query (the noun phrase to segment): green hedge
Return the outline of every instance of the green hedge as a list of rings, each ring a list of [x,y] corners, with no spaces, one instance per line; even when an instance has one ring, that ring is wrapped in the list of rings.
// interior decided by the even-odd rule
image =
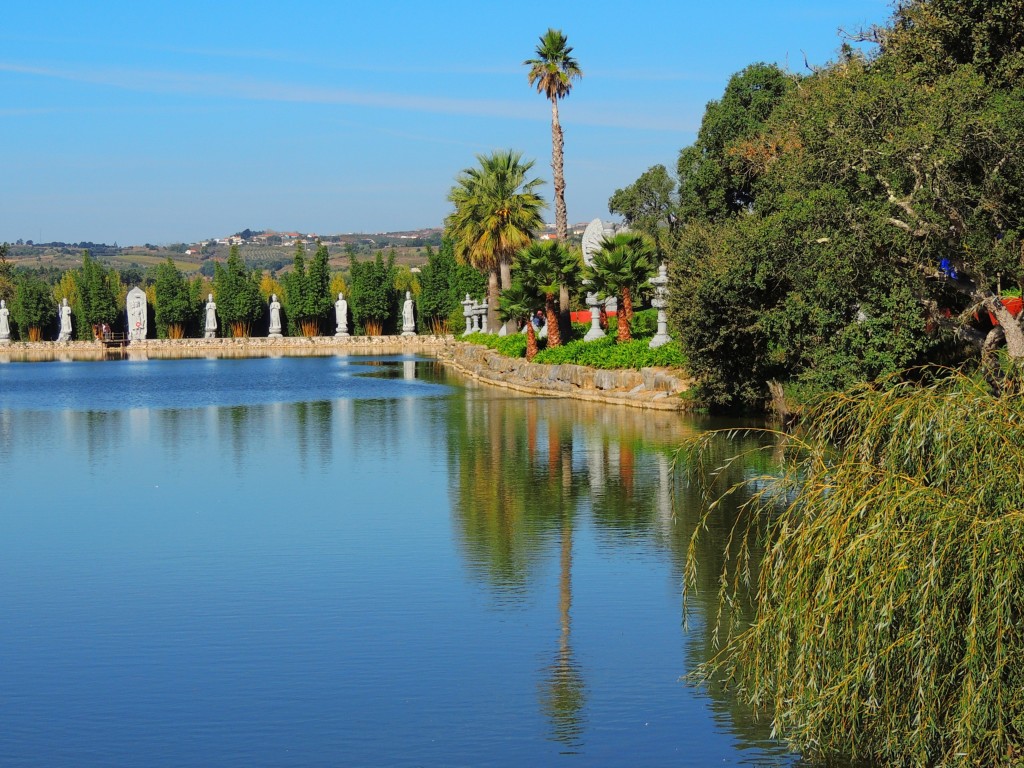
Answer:
[[[649,339],[635,340],[619,345],[612,336],[590,342],[576,340],[557,348],[541,350],[533,362],[551,364],[576,364],[602,369],[638,369],[646,367],[684,367],[686,362],[678,343],[672,342],[653,350],[648,347]],[[526,339],[524,333],[502,337],[492,334],[475,333],[467,336],[463,340],[493,349],[508,357],[525,357]]]
[[[649,339],[641,339],[619,344],[611,336],[590,342],[574,341],[560,347],[542,350],[533,361],[538,363],[557,364],[571,363],[602,369],[638,369],[646,367],[683,367],[686,362],[680,347],[675,341],[654,349],[649,348]]]

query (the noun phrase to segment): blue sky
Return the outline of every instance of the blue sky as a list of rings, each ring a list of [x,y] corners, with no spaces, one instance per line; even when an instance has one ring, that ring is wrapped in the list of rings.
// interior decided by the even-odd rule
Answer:
[[[795,71],[831,60],[840,43],[837,31],[886,22],[891,6],[881,0],[753,2],[543,2],[493,3],[482,0],[339,2],[38,2],[9,4],[0,33],[0,240],[168,243],[266,228],[323,233],[393,231],[440,225],[449,208],[445,197],[458,170],[475,164],[475,155],[500,148],[520,149],[550,190],[550,104],[529,87],[522,61],[533,56],[538,37],[550,26],[564,30],[585,75],[559,109],[566,140],[566,198],[570,223],[608,216],[607,198],[656,162],[673,169],[679,149],[693,142],[707,100],[719,97],[730,75],[755,60],[776,62]]]

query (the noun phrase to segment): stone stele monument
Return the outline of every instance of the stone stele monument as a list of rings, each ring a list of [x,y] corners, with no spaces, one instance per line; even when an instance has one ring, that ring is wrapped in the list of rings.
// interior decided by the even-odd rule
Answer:
[[[145,341],[147,334],[147,298],[144,290],[136,286],[128,294],[126,300],[128,341]]]

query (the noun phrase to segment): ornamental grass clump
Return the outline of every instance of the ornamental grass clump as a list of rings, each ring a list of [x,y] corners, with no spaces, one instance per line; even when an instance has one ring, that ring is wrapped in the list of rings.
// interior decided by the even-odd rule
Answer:
[[[740,698],[771,716],[775,733],[808,756],[903,765],[1021,765],[1024,758],[1024,406],[1021,396],[995,396],[984,384],[956,372],[924,383],[884,382],[824,398],[810,410],[798,435],[783,436],[783,467],[780,474],[724,489],[714,487],[715,471],[700,471],[713,437],[703,437],[684,454],[708,494],[704,522],[719,496],[746,488],[752,493],[734,530],[720,583],[719,654],[691,675],[698,681],[732,687]],[[754,620],[744,628],[732,623],[732,612],[749,592],[755,597]],[[688,591],[696,590],[696,540],[705,526],[699,525],[690,546],[686,580]],[[762,558],[751,557],[757,530],[767,531]]]

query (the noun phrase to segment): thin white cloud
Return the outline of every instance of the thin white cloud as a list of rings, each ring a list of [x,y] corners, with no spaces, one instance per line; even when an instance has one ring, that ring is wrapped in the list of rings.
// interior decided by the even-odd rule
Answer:
[[[0,62],[0,72],[63,80],[138,92],[287,103],[329,104],[389,109],[417,112],[511,119],[546,120],[546,115],[521,101],[457,98],[354,90],[196,73],[115,69],[67,69]],[[623,105],[617,110],[600,110],[572,109],[572,121],[579,125],[653,131],[692,131],[692,126],[672,116],[653,115],[632,110]]]
[[[319,69],[371,73],[395,74],[456,75],[521,75],[524,71],[522,67],[509,66],[493,67],[472,66],[459,63],[400,65],[375,61],[367,62],[337,62],[325,61],[323,57],[288,51],[282,51],[269,49],[219,48],[152,44],[144,41],[114,39],[102,41],[102,47],[136,51],[145,51],[183,56],[228,60],[274,62],[315,66]],[[78,45],[81,40],[70,38],[57,38],[20,35],[16,36],[0,34],[0,41],[32,42],[44,46],[64,47]]]

